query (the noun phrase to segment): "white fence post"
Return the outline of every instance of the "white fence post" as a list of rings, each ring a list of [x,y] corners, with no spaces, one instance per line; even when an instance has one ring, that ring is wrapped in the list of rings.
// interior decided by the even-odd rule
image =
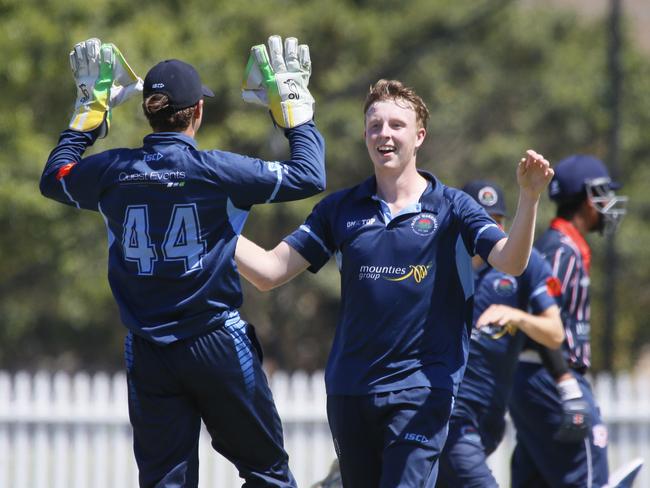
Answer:
[[[8,373],[0,371],[0,486],[10,486],[9,482],[11,458],[9,431],[9,424],[8,420],[11,416],[11,378]]]
[[[61,421],[56,421],[64,418],[73,404],[73,399],[71,393],[71,381],[69,375],[59,372],[54,375],[53,382],[54,383],[52,412],[54,421],[53,430],[53,484],[54,488],[66,488],[70,486],[70,468],[71,464],[69,455],[70,443],[69,428],[67,424]]]
[[[35,488],[47,488],[49,480],[51,476],[50,472],[48,436],[48,426],[46,422],[41,421],[35,425],[33,435],[34,439],[33,460],[32,464],[34,478],[32,486]],[[33,410],[35,418],[44,420],[48,414],[48,410],[51,404],[51,383],[49,375],[44,372],[38,372],[34,378],[34,394],[33,398],[34,408]]]
[[[13,465],[13,482],[12,486],[16,488],[29,488],[30,477],[29,476],[32,470],[30,466],[30,441],[29,434],[26,423],[23,421],[32,415],[31,380],[31,376],[24,372],[19,372],[14,377],[14,402],[12,407],[11,407],[20,423],[15,426],[14,434]]]
[[[90,415],[90,378],[88,374],[80,372],[74,375],[72,386],[74,399],[73,416],[78,421],[73,424],[72,437],[72,449],[74,458],[73,465],[73,478],[71,486],[75,488],[84,488],[89,486],[89,464],[90,460],[89,451],[89,438],[86,421]]]
[[[94,488],[108,488],[108,483],[113,473],[109,471],[110,461],[109,456],[113,454],[109,452],[108,443],[109,438],[108,433],[110,426],[105,423],[89,426],[92,448],[91,478],[92,482],[90,486]],[[111,405],[109,378],[105,373],[100,373],[92,377],[90,403],[89,408],[91,415],[99,419],[107,419],[108,415],[108,409]]]

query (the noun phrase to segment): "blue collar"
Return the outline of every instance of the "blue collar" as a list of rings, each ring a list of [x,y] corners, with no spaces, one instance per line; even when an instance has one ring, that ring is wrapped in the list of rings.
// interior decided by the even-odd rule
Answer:
[[[186,135],[179,132],[158,132],[156,133],[152,133],[146,136],[143,140],[144,145],[177,144],[185,144],[195,149],[199,149],[196,140]]]
[[[426,189],[420,198],[419,203],[421,206],[421,211],[429,211],[434,213],[438,213],[439,203],[443,195],[443,189],[444,185],[432,174],[423,170],[418,170],[418,173],[426,179],[429,183]],[[377,187],[376,177],[373,175],[365,180],[356,188],[355,195],[359,200],[366,199],[376,199]]]

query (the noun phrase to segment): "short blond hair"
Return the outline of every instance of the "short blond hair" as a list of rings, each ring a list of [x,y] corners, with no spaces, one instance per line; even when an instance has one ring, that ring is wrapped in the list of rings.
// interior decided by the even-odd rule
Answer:
[[[421,97],[411,88],[404,85],[401,81],[380,79],[373,85],[371,85],[364,103],[364,117],[372,104],[379,101],[392,100],[403,100],[410,104],[416,115],[416,121],[419,127],[426,129],[429,117],[429,111]]]

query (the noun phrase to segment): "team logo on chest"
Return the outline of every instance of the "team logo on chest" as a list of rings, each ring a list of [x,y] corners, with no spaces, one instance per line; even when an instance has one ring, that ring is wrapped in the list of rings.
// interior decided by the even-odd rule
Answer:
[[[513,277],[509,276],[502,276],[502,277],[495,279],[493,283],[493,288],[496,293],[500,296],[505,297],[511,296],[515,294],[517,290],[517,282]]]
[[[414,233],[423,236],[427,236],[432,234],[436,231],[438,227],[438,223],[436,218],[434,214],[428,213],[423,213],[414,217],[411,221],[411,227]]]
[[[418,284],[425,280],[433,264],[430,263],[425,265],[420,264],[416,265],[395,266],[371,265],[361,265],[359,271],[359,280],[371,280],[376,281],[380,279],[386,280],[392,282],[402,282],[411,279]]]

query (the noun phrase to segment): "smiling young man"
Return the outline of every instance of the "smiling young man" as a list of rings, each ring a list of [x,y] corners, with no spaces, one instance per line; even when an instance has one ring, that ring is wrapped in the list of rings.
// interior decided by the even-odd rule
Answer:
[[[416,155],[425,139],[429,113],[421,97],[398,81],[380,80],[370,89],[365,102],[365,141],[375,174],[356,186],[332,194],[318,203],[304,224],[269,252],[240,237],[235,253],[240,273],[263,291],[285,282],[306,269],[316,273],[334,254],[341,274],[341,304],[339,321],[325,375],[328,419],[339,459],[344,487],[434,487],[437,474],[438,459],[445,441],[452,404],[466,364],[472,312],[473,280],[470,256],[478,254],[493,266],[518,276],[526,266],[531,249],[538,199],[553,173],[544,157],[530,150],[518,165],[517,176],[521,192],[518,211],[508,238],[478,203],[462,191],[445,186],[432,174],[416,169]]]

